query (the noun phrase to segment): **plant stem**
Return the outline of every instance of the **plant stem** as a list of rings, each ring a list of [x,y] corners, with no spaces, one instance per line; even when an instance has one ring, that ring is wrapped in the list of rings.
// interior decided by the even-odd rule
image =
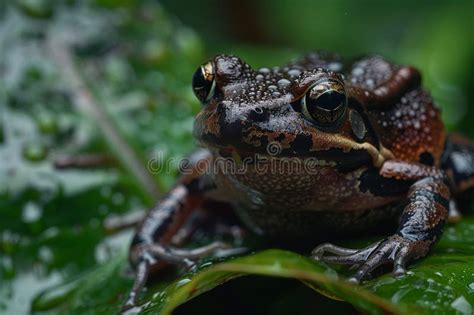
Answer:
[[[147,198],[151,201],[156,201],[159,197],[161,193],[156,181],[147,169],[145,165],[133,148],[124,138],[104,108],[99,103],[80,75],[75,63],[74,64],[73,55],[68,45],[60,40],[49,39],[48,44],[48,48],[57,64],[66,83],[72,95],[74,104],[78,110],[95,121],[96,125],[101,131],[109,147],[115,153],[116,157],[121,163],[135,178],[143,191],[147,194]]]

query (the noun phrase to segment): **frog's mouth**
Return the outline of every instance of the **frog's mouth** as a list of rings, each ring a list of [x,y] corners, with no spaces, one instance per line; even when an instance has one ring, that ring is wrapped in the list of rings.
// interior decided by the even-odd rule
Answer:
[[[335,136],[335,139],[329,139],[321,146],[315,146],[310,139],[306,144],[302,139],[309,139],[296,137],[293,141],[289,143],[278,142],[276,138],[269,142],[267,137],[263,137],[259,138],[258,145],[252,145],[247,142],[238,141],[233,143],[225,143],[222,138],[214,139],[215,135],[207,135],[198,139],[201,146],[209,148],[216,156],[227,159],[231,159],[237,162],[245,161],[247,163],[253,163],[261,159],[284,160],[290,159],[304,161],[311,161],[314,165],[332,167],[346,171],[354,170],[364,166],[371,166],[380,167],[385,160],[393,158],[392,153],[381,145],[379,149],[367,142],[361,143],[356,143],[347,139]]]
[[[302,155],[294,156],[282,153],[277,145],[273,144],[273,147],[270,143],[266,148],[266,152],[251,152],[239,149],[233,146],[215,147],[211,149],[218,158],[230,159],[239,164],[244,163],[249,165],[264,161],[278,162],[283,165],[294,162],[309,163],[313,167],[325,167],[336,168],[342,171],[349,171],[357,169],[364,166],[374,165],[374,159],[367,149],[353,149],[346,152],[342,149],[336,148],[318,152],[310,155]]]

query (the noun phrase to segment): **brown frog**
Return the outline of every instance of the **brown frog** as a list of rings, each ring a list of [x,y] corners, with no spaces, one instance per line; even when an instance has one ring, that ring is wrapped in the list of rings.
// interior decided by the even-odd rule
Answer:
[[[150,272],[156,271],[166,264],[192,265],[194,260],[228,246],[220,242],[189,250],[175,247],[169,242],[186,222],[192,212],[211,199],[230,204],[248,229],[267,238],[313,241],[315,245],[324,240],[370,230],[387,221],[399,222],[393,234],[363,249],[348,249],[325,243],[315,248],[311,255],[315,260],[358,266],[350,281],[358,282],[371,271],[384,264],[393,264],[393,275],[404,275],[408,262],[426,256],[430,248],[440,237],[449,214],[454,218],[459,217],[456,207],[456,200],[462,200],[474,185],[474,145],[464,138],[445,134],[439,111],[427,91],[421,87],[421,75],[414,67],[395,65],[378,56],[368,56],[346,64],[337,55],[328,53],[312,53],[281,67],[253,69],[238,57],[219,55],[197,69],[193,78],[193,91],[204,106],[195,119],[194,135],[202,148],[193,153],[177,184],[149,213],[135,234],[130,251],[130,260],[136,271],[136,279],[125,308],[133,306]]]

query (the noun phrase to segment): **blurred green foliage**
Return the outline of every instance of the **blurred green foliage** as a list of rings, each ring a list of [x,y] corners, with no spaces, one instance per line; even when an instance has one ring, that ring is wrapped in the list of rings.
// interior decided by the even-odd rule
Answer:
[[[408,0],[394,1],[363,0],[359,1],[343,0],[300,0],[220,1],[216,0],[184,1],[163,0],[163,5],[202,35],[209,55],[222,52],[237,54],[252,65],[259,66],[278,65],[284,63],[289,57],[313,50],[327,50],[337,52],[348,59],[365,54],[380,54],[396,63],[411,64],[421,70],[425,84],[442,108],[445,121],[451,129],[461,129],[474,137],[474,125],[470,122],[474,114],[474,41],[474,2],[469,0],[412,1]]]
[[[234,53],[256,67],[281,64],[305,51],[316,49],[333,50],[348,58],[368,53],[379,53],[398,63],[413,64],[422,71],[425,84],[442,108],[445,121],[450,129],[462,130],[474,137],[474,52],[473,1],[352,1],[348,0],[296,1],[285,0],[240,1],[234,0],[162,1],[163,7],[155,1],[125,0],[19,0],[0,3],[0,310],[7,314],[29,313],[32,298],[44,289],[57,284],[61,290],[48,291],[35,301],[35,312],[61,305],[59,311],[67,315],[71,312],[116,313],[132,279],[126,276],[127,264],[125,254],[130,237],[130,231],[110,237],[103,225],[108,217],[147,209],[151,203],[147,191],[125,167],[94,119],[78,105],[61,65],[54,55],[50,41],[58,39],[71,45],[73,61],[78,65],[78,71],[98,104],[104,108],[120,137],[129,144],[143,163],[161,153],[163,159],[185,155],[195,146],[191,134],[193,116],[200,108],[189,86],[195,67],[216,53]],[[57,168],[59,161],[90,154],[107,157],[110,163],[103,167],[85,170]],[[445,248],[447,252],[460,245],[471,254],[471,229],[466,228],[466,234]],[[163,191],[173,183],[175,172],[155,177]],[[169,283],[169,279],[154,288],[146,297],[153,300],[153,292]],[[334,302],[328,306],[347,310],[347,305]]]
[[[1,3],[0,36],[0,194],[0,314],[24,314],[29,312],[32,298],[44,288],[70,278],[127,250],[131,231],[108,238],[104,222],[111,217],[145,210],[151,203],[146,187],[140,186],[134,175],[121,165],[115,149],[101,131],[100,124],[77,100],[72,85],[55,53],[62,47],[52,45],[54,41],[64,42],[74,61],[80,65],[78,71],[99,106],[104,108],[118,135],[132,147],[145,169],[147,160],[161,152],[164,159],[185,154],[194,147],[191,134],[192,118],[199,107],[189,86],[189,73],[202,58],[201,43],[194,32],[172,19],[153,1],[134,2],[22,0],[17,2]],[[97,156],[109,162],[105,165],[81,170],[74,167],[60,167],[84,156]],[[175,172],[163,174],[155,179],[164,187],[170,186],[175,176]],[[127,266],[126,259],[122,256],[122,266]]]

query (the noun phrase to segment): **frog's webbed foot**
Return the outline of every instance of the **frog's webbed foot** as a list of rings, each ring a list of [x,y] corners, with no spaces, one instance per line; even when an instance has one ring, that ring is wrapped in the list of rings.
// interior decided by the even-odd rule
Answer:
[[[189,270],[196,266],[196,261],[201,258],[208,256],[219,250],[232,248],[229,244],[218,241],[216,241],[201,247],[190,249],[178,248],[173,246],[169,246],[158,244],[147,244],[141,245],[133,249],[131,253],[131,261],[136,265],[135,281],[127,300],[122,309],[122,313],[137,306],[137,297],[144,285],[151,271],[161,266],[165,263],[184,267]]]
[[[429,248],[428,242],[416,241],[412,241],[404,238],[398,235],[393,235],[381,241],[372,244],[365,248],[358,250],[340,247],[327,243],[316,247],[312,252],[312,258],[316,260],[331,263],[345,264],[354,266],[357,270],[348,281],[358,283],[372,271],[382,265],[393,263],[393,276],[398,277],[406,274],[406,264],[412,259],[424,256]],[[326,255],[328,253],[333,255]]]

